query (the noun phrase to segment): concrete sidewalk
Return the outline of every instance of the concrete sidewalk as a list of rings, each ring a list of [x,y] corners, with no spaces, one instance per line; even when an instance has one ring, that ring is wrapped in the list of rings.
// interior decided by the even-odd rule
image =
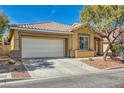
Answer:
[[[11,74],[12,73],[0,73],[0,80],[11,79],[12,79]]]
[[[0,84],[0,87],[5,88],[101,88],[99,87],[104,88],[109,88],[111,87],[120,88],[118,87],[123,88],[124,86],[124,69],[119,69],[117,70],[110,70],[112,71],[108,70],[103,72],[90,74],[80,75],[78,75],[74,76],[74,75],[66,77],[52,78],[46,79],[42,79],[28,80],[13,82],[8,83],[4,84]]]

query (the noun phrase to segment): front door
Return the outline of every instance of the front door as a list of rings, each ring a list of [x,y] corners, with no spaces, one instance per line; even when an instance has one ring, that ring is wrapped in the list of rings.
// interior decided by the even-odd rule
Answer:
[[[99,45],[99,40],[95,39],[95,49],[96,55],[99,55],[99,50],[100,52]]]

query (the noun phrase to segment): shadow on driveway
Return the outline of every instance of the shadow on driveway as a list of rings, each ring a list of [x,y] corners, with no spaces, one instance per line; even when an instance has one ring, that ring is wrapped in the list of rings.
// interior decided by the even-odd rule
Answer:
[[[22,60],[22,61],[28,69],[30,71],[36,70],[39,69],[50,69],[55,68],[55,63],[53,62],[48,62],[48,60],[44,59],[24,59],[26,60]]]

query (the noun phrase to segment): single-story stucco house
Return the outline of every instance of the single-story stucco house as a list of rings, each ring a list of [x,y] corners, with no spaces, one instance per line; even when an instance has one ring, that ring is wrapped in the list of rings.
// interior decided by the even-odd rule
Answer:
[[[9,36],[10,48],[10,55],[11,57],[24,58],[32,58],[51,57],[73,57],[77,58],[84,57],[92,57],[94,56],[103,54],[103,39],[100,34],[96,32],[92,29],[88,27],[84,27],[78,24],[74,24],[71,26],[54,22],[42,22],[40,23],[21,24],[15,24],[10,26]]]

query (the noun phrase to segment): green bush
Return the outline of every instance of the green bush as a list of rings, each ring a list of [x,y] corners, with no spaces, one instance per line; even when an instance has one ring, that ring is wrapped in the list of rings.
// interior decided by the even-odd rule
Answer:
[[[95,60],[91,57],[89,57],[89,61],[93,61]]]
[[[14,60],[11,59],[7,62],[12,65],[16,63]]]
[[[112,54],[114,56],[118,56],[123,49],[124,49],[123,45],[119,44],[113,44],[111,48]]]

